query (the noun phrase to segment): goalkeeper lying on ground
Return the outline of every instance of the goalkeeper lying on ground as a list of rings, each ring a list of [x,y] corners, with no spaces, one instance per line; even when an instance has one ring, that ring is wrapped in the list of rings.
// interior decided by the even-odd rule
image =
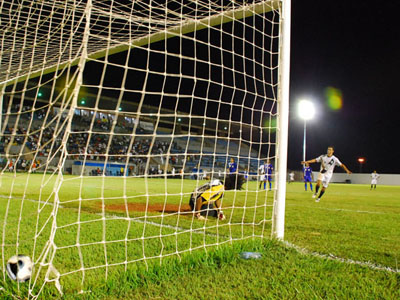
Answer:
[[[189,204],[197,219],[204,220],[208,216],[219,218],[219,219],[224,221],[225,217],[221,209],[221,200],[223,197],[225,190],[241,189],[244,182],[244,178],[242,175],[232,174],[226,176],[225,183],[219,180],[214,180],[199,187],[192,193],[190,199]]]

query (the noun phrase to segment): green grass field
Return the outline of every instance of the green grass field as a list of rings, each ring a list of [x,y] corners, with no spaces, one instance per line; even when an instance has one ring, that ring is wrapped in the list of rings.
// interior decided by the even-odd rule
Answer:
[[[227,220],[220,222],[210,218],[205,222],[194,220],[191,213],[178,214],[177,210],[187,205],[190,193],[197,184],[193,180],[132,179],[92,177],[88,178],[64,177],[59,193],[59,202],[54,200],[56,178],[34,174],[29,177],[25,174],[18,174],[14,179],[9,173],[1,176],[0,209],[0,230],[2,238],[2,272],[6,260],[15,253],[17,243],[20,252],[33,253],[35,259],[54,256],[53,265],[61,274],[60,282],[63,287],[64,299],[140,299],[147,298],[180,299],[394,299],[400,298],[400,231],[400,187],[378,186],[377,190],[370,191],[368,185],[350,185],[332,184],[320,202],[316,204],[301,183],[287,184],[285,240],[297,248],[270,239],[273,193],[259,192],[255,182],[249,182],[244,191],[226,193],[223,204]],[[28,283],[18,285],[3,276],[0,291],[0,297],[12,299],[12,295],[26,296]],[[40,288],[47,268],[46,259],[41,268],[36,267],[34,293]],[[48,282],[42,292],[43,299],[60,297],[52,282]],[[263,256],[258,260],[244,260],[239,258],[240,251],[260,251]],[[151,209],[147,212],[131,207],[140,204]],[[54,235],[54,246],[47,243],[50,235]],[[159,204],[167,212],[154,208],[154,204]],[[391,270],[379,270],[386,267]]]

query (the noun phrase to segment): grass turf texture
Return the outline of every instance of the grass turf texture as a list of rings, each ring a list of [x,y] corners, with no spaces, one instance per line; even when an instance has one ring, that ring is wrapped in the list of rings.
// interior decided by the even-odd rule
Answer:
[[[270,218],[271,210],[271,193],[257,192],[256,182],[249,182],[248,191],[227,194],[223,205],[231,226],[210,219],[207,223],[192,220],[192,216],[172,214],[160,219],[161,212],[148,213],[133,211],[106,211],[107,204],[139,202],[165,202],[179,205],[187,204],[190,193],[196,185],[195,181],[168,180],[168,184],[162,179],[129,179],[125,181],[115,178],[76,178],[67,176],[60,192],[61,206],[57,220],[59,228],[55,240],[58,247],[54,263],[62,274],[73,273],[60,279],[67,297],[123,299],[126,295],[130,297],[195,298],[251,298],[298,298],[300,294],[307,298],[332,298],[336,294],[340,298],[361,298],[356,295],[386,295],[382,299],[389,299],[399,291],[399,275],[302,255],[279,244],[268,242],[255,246],[247,240],[230,244],[230,240],[256,236],[270,236],[270,224],[259,221]],[[314,202],[301,184],[289,184],[287,195],[286,224],[285,240],[309,250],[358,261],[366,261],[398,269],[400,235],[398,231],[400,223],[399,187],[383,187],[370,191],[368,186],[332,184],[319,204]],[[17,240],[27,253],[31,253],[33,245],[31,241],[37,221],[41,229],[36,246],[37,253],[43,248],[50,230],[48,219],[54,207],[29,200],[54,201],[51,195],[54,178],[44,178],[36,173],[27,180],[26,175],[18,175],[13,184],[9,175],[2,178],[0,214],[2,223],[7,214],[7,222],[0,232],[5,235],[4,260],[14,253]],[[255,261],[242,261],[236,257],[241,250],[248,251],[255,247],[261,249],[263,259]],[[23,295],[27,285],[21,284],[19,292],[16,284],[7,279],[2,284],[8,292]],[[53,284],[48,284],[43,294],[45,298],[58,297]],[[214,253],[215,247],[207,248],[207,255],[202,251],[185,252],[190,248],[194,249],[218,243],[223,243]],[[134,222],[119,218],[124,216],[153,223]],[[23,217],[19,235],[16,226],[21,211]],[[235,290],[223,288],[217,281],[225,282]],[[118,217],[102,219],[102,212]],[[179,287],[183,280],[189,288]],[[88,293],[76,295],[81,288]],[[38,208],[42,210],[38,219],[36,212]],[[143,255],[154,259],[143,261]],[[179,226],[179,230],[164,225]],[[160,266],[160,255],[169,256],[163,258]],[[81,287],[82,275],[86,280]],[[201,286],[211,286],[203,291]],[[38,188],[44,186],[40,195]],[[166,189],[170,197],[165,198]],[[181,252],[179,260],[175,254]],[[84,272],[78,271],[81,267],[85,268]]]

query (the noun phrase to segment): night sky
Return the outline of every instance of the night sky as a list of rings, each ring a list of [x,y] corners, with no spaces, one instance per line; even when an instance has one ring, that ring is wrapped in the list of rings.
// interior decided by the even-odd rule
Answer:
[[[307,159],[312,159],[326,152],[327,147],[331,145],[335,147],[335,155],[354,172],[360,172],[359,157],[364,157],[366,162],[362,167],[362,172],[395,173],[400,174],[400,161],[396,157],[396,142],[399,136],[400,88],[399,78],[400,64],[400,50],[398,46],[400,40],[398,14],[400,7],[399,1],[370,1],[292,0],[291,65],[290,111],[288,169],[300,170],[303,153],[303,122],[297,115],[298,100],[306,98],[313,101],[318,109],[315,119],[307,123]],[[89,62],[86,67],[94,81],[87,84],[97,84],[100,80],[96,74],[96,68]],[[120,86],[121,80],[117,71],[109,67],[106,75]],[[196,76],[208,81],[209,71],[208,65],[204,67],[206,72],[202,75],[199,63],[196,67],[197,72]],[[132,71],[127,78],[128,83],[143,84]],[[217,87],[214,95],[196,95],[208,98],[219,99],[221,87]],[[240,47],[233,52],[242,62],[241,44],[237,43]],[[145,54],[141,60],[136,52],[135,62],[144,64],[147,60]],[[188,71],[188,77],[193,75],[193,66],[189,65],[190,69],[182,67],[182,72]],[[327,102],[333,98],[339,101],[340,107],[335,107]],[[168,81],[166,87],[171,88],[177,86],[176,82]],[[164,57],[159,60],[155,59],[156,65],[163,66]],[[167,43],[169,52],[175,50],[169,48],[174,39],[169,39]],[[126,52],[115,58],[125,61]],[[179,63],[168,63],[169,68],[180,66]],[[191,51],[191,46],[185,44],[183,48],[187,51]],[[222,78],[211,78],[213,82],[221,82]],[[224,80],[229,79],[233,74],[224,74]],[[199,48],[197,55],[208,52]],[[244,73],[250,73],[246,67],[242,66]],[[228,22],[225,26],[224,32],[231,26]],[[197,37],[208,34],[200,31]],[[100,71],[103,70],[101,63],[97,63]],[[327,91],[331,91],[331,97],[327,97]],[[147,80],[154,85],[155,79]],[[129,89],[142,90],[136,86]],[[131,98],[141,98],[131,94]],[[232,99],[231,95],[222,98]],[[240,27],[236,24],[235,31]],[[211,71],[212,75],[219,73]],[[198,89],[202,87],[199,82]],[[161,46],[165,43],[159,42]]]
[[[327,1],[305,0],[292,2],[291,76],[289,146],[288,169],[301,169],[303,137],[303,122],[297,115],[297,104],[300,98],[308,98],[317,105],[317,116],[307,123],[307,159],[315,158],[322,153],[326,153],[326,147],[332,144],[335,148],[335,155],[354,172],[360,172],[359,157],[366,157],[366,162],[362,167],[362,172],[400,173],[400,162],[396,157],[396,141],[399,135],[399,90],[400,50],[398,46],[400,40],[398,14],[400,4],[396,1]],[[329,87],[334,88],[335,95],[343,101],[340,109],[332,109],[328,103],[326,92]]]
[[[400,173],[400,161],[394,158],[396,154],[395,143],[399,132],[398,115],[400,108],[398,73],[400,69],[400,50],[397,46],[400,40],[398,17],[400,6],[396,1],[375,2],[372,6],[369,1],[292,0],[291,73],[289,142],[288,169],[300,170],[303,153],[303,122],[297,115],[297,104],[300,99],[306,98],[312,100],[317,108],[317,114],[314,120],[307,122],[307,159],[312,159],[325,152],[329,145],[335,146],[335,155],[354,172],[360,172],[359,157],[364,157],[366,162],[362,167],[362,172]],[[339,101],[340,107],[334,107],[328,103],[327,92],[328,88]],[[217,86],[214,91],[217,96],[197,94],[197,96],[219,99],[220,90]],[[115,71],[109,77],[119,85],[121,81]],[[158,67],[163,66],[164,58],[153,57]],[[202,78],[208,78],[210,69],[206,66],[204,74],[196,74]],[[181,68],[192,76],[193,66]],[[140,83],[136,74],[134,81],[128,75],[128,82]],[[174,88],[176,83],[168,81],[167,88]],[[190,52],[193,47],[185,44],[183,48]],[[150,77],[149,81],[154,86],[163,87],[154,84],[156,79]],[[168,47],[176,44],[172,38],[168,43]],[[145,63],[146,57],[134,61]],[[137,58],[142,53],[138,52],[131,56]],[[180,65],[168,63],[169,68]],[[198,32],[199,37],[207,32]],[[159,46],[163,46],[165,42],[158,42]],[[241,57],[236,48],[234,53]],[[341,172],[342,168],[337,168],[337,172]],[[200,64],[196,70],[201,71]],[[218,82],[222,79],[212,78]],[[223,98],[233,98],[229,95]],[[167,48],[173,52],[177,50]],[[169,103],[164,100],[163,105]],[[158,106],[159,99],[155,101]]]

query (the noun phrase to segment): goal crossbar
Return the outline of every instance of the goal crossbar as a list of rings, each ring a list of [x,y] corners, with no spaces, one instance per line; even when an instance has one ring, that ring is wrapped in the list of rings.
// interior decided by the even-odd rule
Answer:
[[[248,5],[227,11],[222,12],[218,14],[196,20],[194,19],[185,20],[182,24],[160,31],[125,42],[121,42],[117,45],[112,47],[99,50],[91,50],[90,41],[88,47],[88,55],[87,59],[93,60],[102,58],[106,55],[111,55],[123,52],[129,49],[142,46],[170,38],[200,30],[208,27],[212,27],[249,17],[255,14],[261,14],[269,12],[279,8],[281,0],[268,0],[260,3]],[[35,70],[28,70],[29,72],[10,78],[3,78],[0,74],[0,87],[5,86],[26,80],[28,77],[31,79],[51,73],[63,68],[67,65],[74,66],[78,64],[81,58],[79,56],[70,61],[62,61],[46,67]],[[3,71],[1,73],[6,74]]]

